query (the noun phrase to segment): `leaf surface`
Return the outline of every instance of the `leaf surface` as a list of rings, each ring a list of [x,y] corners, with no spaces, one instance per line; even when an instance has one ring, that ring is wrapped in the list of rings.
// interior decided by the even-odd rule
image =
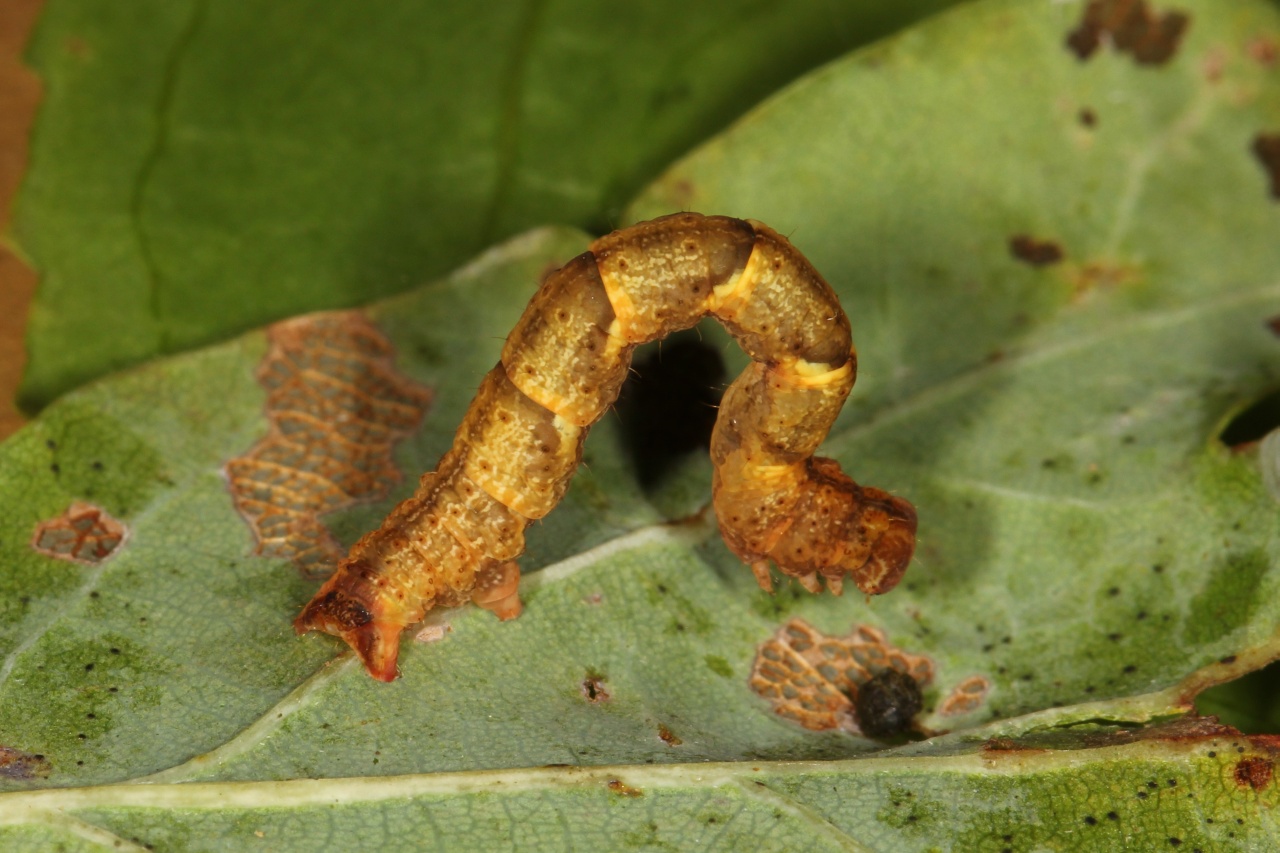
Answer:
[[[21,395],[24,407],[37,408],[86,380],[151,357],[208,343],[294,313],[359,304],[412,287],[448,270],[498,239],[549,221],[608,228],[625,200],[667,163],[797,74],[956,0],[832,4],[809,0],[778,5],[757,2],[620,4],[590,0],[486,3],[483,13],[462,0],[383,2],[375,10],[303,0],[284,0],[268,8],[215,0],[149,0],[121,5],[55,0],[46,8],[29,53],[47,88],[15,223],[16,236],[42,276],[28,333],[29,360]]]

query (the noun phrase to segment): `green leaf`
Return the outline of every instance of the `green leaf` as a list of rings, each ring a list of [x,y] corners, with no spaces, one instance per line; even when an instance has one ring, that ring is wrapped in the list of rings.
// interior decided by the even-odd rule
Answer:
[[[123,6],[80,0],[52,0],[45,11],[29,53],[47,88],[16,221],[17,237],[42,276],[29,330],[29,362],[20,401],[35,409],[83,381],[154,356],[204,344],[293,313],[365,303],[437,276],[498,239],[546,222],[603,225],[615,221],[621,204],[664,165],[780,85],[831,58],[957,0],[870,1],[837,7],[825,2],[691,4],[674,0],[633,4],[580,0],[475,4],[458,0],[383,2],[375,10],[309,0],[287,0],[262,7],[209,0],[144,0]]]
[[[1280,78],[1248,50],[1257,37],[1280,42],[1280,17],[1271,3],[1186,2],[1192,23],[1170,62],[1144,66],[1107,46],[1083,62],[1063,45],[1083,6],[992,1],[965,7],[804,78],[669,172],[629,209],[638,218],[685,205],[757,218],[787,233],[836,287],[852,319],[863,377],[825,449],[859,479],[910,498],[920,510],[920,555],[900,588],[879,599],[812,597],[791,585],[769,598],[721,544],[707,516],[668,523],[707,502],[710,464],[690,456],[652,494],[640,489],[620,420],[608,416],[591,432],[586,463],[561,507],[530,531],[524,616],[507,624],[473,608],[433,616],[443,639],[405,645],[399,682],[376,684],[326,636],[293,637],[288,623],[314,587],[285,561],[253,555],[254,536],[234,508],[221,468],[266,435],[265,392],[254,376],[268,343],[260,332],[74,391],[0,448],[0,745],[21,752],[0,796],[0,830],[8,847],[146,845],[165,847],[465,846],[924,849],[1206,849],[1275,845],[1273,739],[1177,720],[1204,686],[1256,669],[1277,655],[1277,500],[1264,483],[1259,450],[1220,443],[1222,425],[1280,379],[1280,344],[1266,323],[1280,303],[1280,209],[1249,143],[1280,124]],[[404,478],[386,498],[324,518],[345,543],[370,527],[447,446],[476,385],[547,265],[583,250],[586,234],[544,229],[501,246],[454,276],[368,309],[397,351],[396,369],[435,390],[424,424],[394,452]],[[919,723],[943,735],[893,748],[839,731],[808,732],[775,715],[746,683],[757,647],[793,616],[830,635],[868,624],[936,666]],[[129,528],[117,554],[91,567],[33,551],[33,530],[77,500],[96,504]],[[972,675],[991,682],[986,700],[964,716],[939,713],[947,693]]]

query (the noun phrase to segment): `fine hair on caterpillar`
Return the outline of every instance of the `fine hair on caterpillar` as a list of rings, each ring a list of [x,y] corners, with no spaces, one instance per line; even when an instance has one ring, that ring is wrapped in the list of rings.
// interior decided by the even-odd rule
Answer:
[[[355,650],[374,679],[394,680],[401,632],[431,609],[474,601],[506,620],[520,615],[518,556],[524,551],[524,529],[556,507],[578,466],[587,431],[616,400],[636,346],[692,326],[708,314],[720,321],[753,360],[724,395],[712,436],[713,504],[725,544],[752,569],[761,587],[771,592],[770,563],[816,594],[825,586],[838,596],[847,576],[866,594],[886,593],[899,582],[913,555],[917,517],[910,503],[876,488],[859,486],[832,460],[814,456],[855,382],[856,360],[848,320],[830,286],[785,238],[758,222],[684,212],[643,222],[603,237],[544,280],[504,345],[499,363],[488,373],[437,469],[424,475],[415,494],[395,508],[380,527],[362,537],[293,623],[299,633],[317,629],[340,637]]]

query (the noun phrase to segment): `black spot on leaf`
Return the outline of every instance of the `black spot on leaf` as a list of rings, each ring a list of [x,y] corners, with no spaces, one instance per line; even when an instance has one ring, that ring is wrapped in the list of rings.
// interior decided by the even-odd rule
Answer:
[[[887,669],[859,687],[854,709],[857,723],[863,733],[873,738],[884,738],[904,732],[910,727],[913,718],[921,709],[923,704],[919,684],[911,677],[895,669]]]
[[[1064,253],[1060,245],[1050,240],[1041,240],[1029,235],[1022,234],[1011,237],[1009,241],[1009,248],[1013,257],[1036,267],[1044,266],[1060,262],[1064,258]]]

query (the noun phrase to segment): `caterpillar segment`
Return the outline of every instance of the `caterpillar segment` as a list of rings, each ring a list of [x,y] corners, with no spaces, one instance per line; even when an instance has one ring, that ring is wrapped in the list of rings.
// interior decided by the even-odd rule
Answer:
[[[505,343],[499,362],[486,376],[438,469],[423,476],[415,494],[395,508],[382,525],[362,538],[293,623],[298,633],[317,629],[340,637],[355,650],[374,679],[394,680],[400,634],[433,608],[474,601],[506,620],[520,614],[518,556],[524,551],[524,529],[558,504],[579,464],[587,430],[616,401],[635,347],[690,326],[709,314],[721,321],[754,361],[724,395],[712,437],[713,501],[723,539],[771,592],[771,563],[813,592],[841,593],[846,577],[867,595],[887,592],[899,582],[915,550],[916,513],[909,503],[882,490],[858,485],[832,460],[814,456],[854,385],[857,364],[847,319],[830,287],[788,240],[758,222],[682,212],[607,234],[544,281]]]

